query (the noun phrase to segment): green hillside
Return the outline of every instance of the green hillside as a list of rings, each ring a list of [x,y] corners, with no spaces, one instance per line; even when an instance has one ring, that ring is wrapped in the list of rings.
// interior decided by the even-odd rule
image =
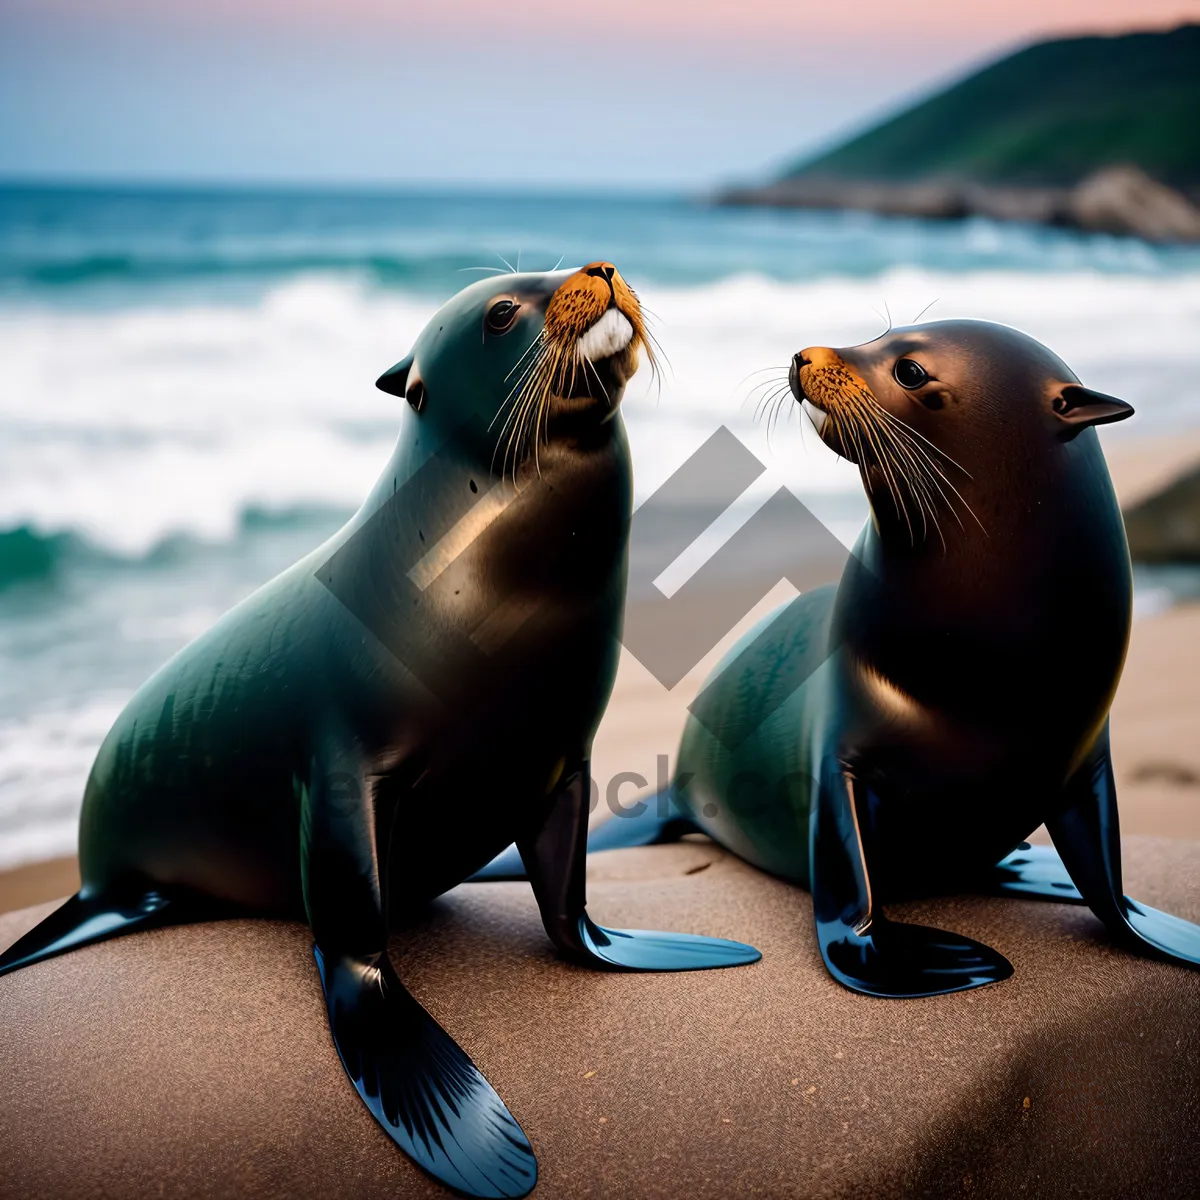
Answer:
[[[1159,181],[1190,190],[1200,187],[1200,25],[1187,25],[1169,32],[1081,37],[1044,42],[1025,48],[820,156],[797,165],[783,177],[897,182],[944,178],[1015,184],[1072,184],[1100,167],[1131,162]]]

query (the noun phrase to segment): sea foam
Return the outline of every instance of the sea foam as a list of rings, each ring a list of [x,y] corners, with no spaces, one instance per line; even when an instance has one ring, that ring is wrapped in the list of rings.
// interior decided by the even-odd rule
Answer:
[[[386,460],[399,424],[398,400],[373,388],[375,376],[405,353],[436,306],[426,298],[384,291],[348,280],[313,277],[281,283],[251,306],[188,305],[108,311],[26,307],[0,320],[0,531],[26,527],[43,536],[72,532],[110,553],[137,558],[178,534],[210,541],[233,540],[247,511],[356,507]],[[923,320],[975,316],[1018,326],[1052,347],[1088,385],[1130,399],[1139,416],[1120,430],[1173,430],[1200,422],[1196,329],[1200,324],[1200,278],[1189,274],[1148,277],[1094,273],[952,273],[902,267],[873,278],[778,282],[749,274],[698,287],[646,287],[642,294],[668,361],[658,390],[644,369],[631,384],[624,409],[633,448],[639,499],[655,488],[717,427],[725,423],[798,493],[855,490],[856,473],[824,450],[785,395],[770,446],[755,403],[782,384],[791,354],[806,345],[860,343],[928,308]]]

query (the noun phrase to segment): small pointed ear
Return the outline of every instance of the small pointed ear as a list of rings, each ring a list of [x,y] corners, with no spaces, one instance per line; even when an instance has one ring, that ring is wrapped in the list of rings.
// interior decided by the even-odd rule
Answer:
[[[1071,436],[1089,426],[1117,422],[1133,416],[1134,408],[1124,400],[1096,392],[1075,383],[1065,386],[1053,402],[1053,409],[1060,419],[1071,428]]]
[[[413,363],[413,356],[410,354],[403,359],[379,377],[376,381],[376,387],[383,391],[398,397],[404,397],[406,392],[408,375]]]

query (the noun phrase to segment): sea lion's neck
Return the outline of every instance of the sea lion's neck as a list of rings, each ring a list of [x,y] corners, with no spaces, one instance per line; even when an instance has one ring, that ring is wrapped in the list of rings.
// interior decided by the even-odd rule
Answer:
[[[505,454],[505,444],[496,429],[467,428],[446,430],[425,426],[409,416],[400,432],[390,458],[354,520],[361,522],[388,505],[392,498],[405,491],[410,495],[404,507],[411,511],[412,502],[423,494],[425,482],[459,476],[468,487],[473,483],[472,495],[484,492],[507,478],[519,489],[544,476],[549,466],[565,481],[576,469],[588,475],[599,461],[608,461],[618,472],[628,475],[631,471],[628,441],[619,410],[599,420],[593,416],[585,420],[576,413],[549,420],[539,445],[526,447],[519,460]]]
[[[903,692],[937,705],[953,698],[957,710],[987,710],[1020,695],[1029,715],[1058,712],[1062,720],[1086,726],[1111,703],[1126,649],[1132,606],[1131,574],[1121,515],[1102,459],[1081,471],[1060,469],[1055,484],[1023,492],[1016,486],[990,504],[980,495],[972,505],[981,519],[943,526],[945,540],[913,538],[882,505],[861,536],[843,578],[835,611],[835,635],[854,661]]]
[[[974,464],[931,505],[926,519],[897,507],[885,490],[870,494],[872,519],[855,553],[898,595],[908,626],[916,628],[927,622],[935,630],[1027,628],[1039,618],[1062,628],[1064,611],[1074,614],[1104,601],[1094,593],[1101,586],[1117,597],[1127,590],[1130,567],[1123,521],[1095,430],[1088,429],[1071,442],[1010,446],[992,460]]]
[[[590,428],[586,437],[552,437],[504,473],[489,461],[491,441],[485,451],[464,438],[450,439],[427,451],[417,435],[402,436],[387,466],[361,510],[333,540],[369,548],[373,566],[369,576],[381,594],[397,597],[394,618],[404,619],[406,598],[415,585],[427,601],[448,588],[447,607],[467,627],[480,616],[474,609],[491,603],[493,593],[538,592],[546,596],[607,587],[623,577],[632,495],[632,477],[628,443],[619,417]]]

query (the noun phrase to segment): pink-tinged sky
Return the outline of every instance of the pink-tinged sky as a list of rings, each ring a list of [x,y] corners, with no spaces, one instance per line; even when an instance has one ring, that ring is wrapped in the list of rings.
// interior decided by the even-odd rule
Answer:
[[[821,4],[772,0],[438,0],[425,4],[366,0],[0,0],[0,175],[131,179],[501,183],[537,186],[700,187],[731,177],[751,177],[827,143],[1017,45],[1048,35],[1166,26],[1200,18],[1200,0],[822,0]]]
[[[278,28],[298,25],[392,29],[452,30],[465,36],[494,30],[635,37],[687,33],[724,40],[752,35],[805,34],[816,37],[841,37],[845,32],[875,37],[945,34],[983,39],[1010,38],[1038,32],[1113,29],[1177,22],[1198,9],[1184,0],[1015,0],[986,4],[971,0],[864,0],[812,3],[794,0],[609,0],[588,4],[573,0],[431,0],[425,3],[404,3],[397,0],[194,0],[190,4],[156,0],[3,0],[0,10],[46,16],[51,14],[233,26],[261,25]]]

